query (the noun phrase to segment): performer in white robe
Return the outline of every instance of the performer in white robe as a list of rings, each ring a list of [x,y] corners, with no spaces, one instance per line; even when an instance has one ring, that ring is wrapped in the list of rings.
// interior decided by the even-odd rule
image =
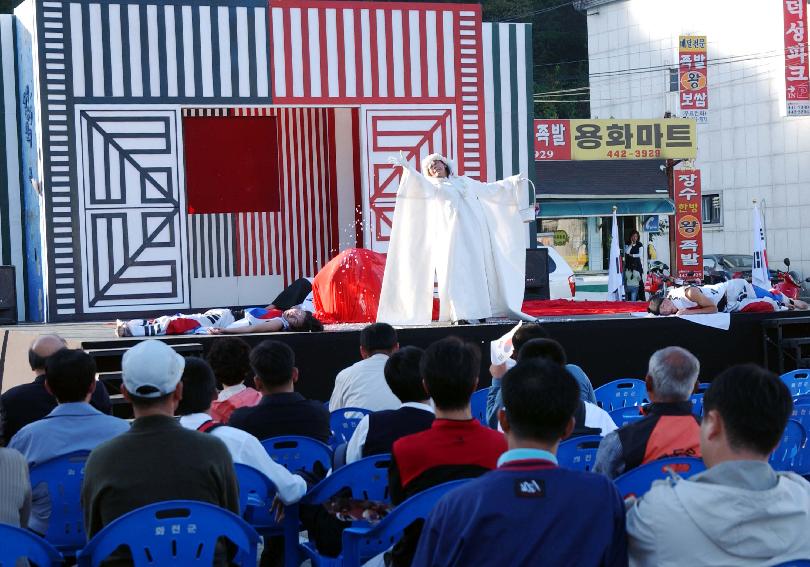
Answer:
[[[377,321],[403,325],[421,325],[430,323],[432,316],[434,277],[438,283],[441,321],[476,320],[494,316],[535,320],[521,312],[525,286],[525,251],[527,242],[525,222],[534,221],[534,209],[525,179],[517,175],[492,183],[482,183],[465,176],[456,176],[454,162],[436,153],[423,159],[421,175],[401,155],[389,161],[402,167],[377,317]]]

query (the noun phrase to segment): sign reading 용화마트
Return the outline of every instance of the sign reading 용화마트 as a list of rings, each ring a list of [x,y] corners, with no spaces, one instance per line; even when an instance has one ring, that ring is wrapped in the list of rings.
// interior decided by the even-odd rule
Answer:
[[[534,126],[535,160],[601,160],[624,159],[695,159],[697,149],[696,132],[696,123],[694,119],[624,120],[608,119],[590,119],[555,120],[535,119]]]

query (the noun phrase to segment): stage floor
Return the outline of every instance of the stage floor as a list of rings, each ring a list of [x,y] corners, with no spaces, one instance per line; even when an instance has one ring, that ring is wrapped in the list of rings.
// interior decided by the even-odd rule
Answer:
[[[649,357],[657,349],[672,345],[682,346],[693,352],[701,362],[701,381],[708,381],[729,365],[746,362],[762,363],[764,359],[762,320],[803,316],[806,312],[781,312],[762,314],[731,314],[731,329],[724,331],[692,323],[673,317],[651,318],[622,314],[553,316],[540,318],[550,335],[565,347],[569,362],[581,365],[596,387],[613,379],[627,377],[644,378]],[[296,388],[306,396],[324,400],[330,396],[336,374],[359,359],[359,333],[365,324],[329,324],[324,333],[280,333],[239,335],[252,345],[266,339],[282,340],[294,348],[301,377]],[[50,324],[24,324],[0,327],[0,387],[2,391],[32,378],[27,362],[27,349],[33,339],[42,333],[56,333],[64,337],[72,347],[117,349],[129,347],[141,339],[115,337],[113,323],[92,322]],[[484,324],[455,326],[442,323],[421,327],[398,327],[400,344],[424,347],[450,334],[478,343],[482,351],[480,387],[489,385],[489,342],[501,336],[515,325],[516,321],[492,320]],[[205,352],[217,335],[182,335],[161,338],[170,343],[200,343]]]

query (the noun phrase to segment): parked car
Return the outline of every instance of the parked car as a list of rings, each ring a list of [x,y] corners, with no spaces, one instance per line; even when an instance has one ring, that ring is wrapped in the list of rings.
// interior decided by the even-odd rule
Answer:
[[[705,254],[703,257],[703,266],[704,282],[708,284],[720,282],[735,278],[743,278],[750,282],[752,275],[753,256],[749,254]],[[769,268],[769,274],[771,279],[776,278],[776,270]]]
[[[549,277],[550,299],[570,299],[574,297],[576,292],[576,284],[573,270],[564,258],[552,247],[544,247],[548,249],[549,264],[548,268],[549,272]]]

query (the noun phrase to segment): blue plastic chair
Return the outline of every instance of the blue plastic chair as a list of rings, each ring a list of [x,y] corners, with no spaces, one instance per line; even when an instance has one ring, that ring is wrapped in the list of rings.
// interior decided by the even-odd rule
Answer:
[[[810,370],[806,369],[799,369],[782,374],[780,378],[789,388],[792,396],[795,397],[806,394],[810,394]]]
[[[343,531],[343,551],[341,556],[332,558],[313,555],[312,549],[302,548],[314,565],[327,566],[358,567],[365,561],[388,549],[401,538],[404,529],[417,520],[426,518],[438,500],[448,492],[468,482],[471,479],[463,479],[442,484],[428,489],[415,495],[403,502],[378,523],[369,528],[350,527]]]
[[[40,567],[61,566],[64,558],[50,543],[28,530],[0,523],[0,567],[14,567],[20,558],[29,559]]]
[[[264,536],[275,536],[280,535],[284,536],[285,565],[295,565],[298,557],[299,511],[298,504],[284,506],[284,520],[280,523],[276,522],[272,506],[277,490],[273,482],[262,472],[252,467],[239,463],[234,464],[239,486],[239,493],[240,515],[259,533]]]
[[[697,393],[703,394],[711,386],[711,382],[698,382],[698,391]]]
[[[351,492],[351,497],[357,499],[390,502],[390,495],[388,483],[388,469],[391,459],[390,454],[382,454],[368,457],[348,464],[334,471],[309,490],[300,503],[317,505],[327,501],[338,493],[347,489]]]
[[[602,438],[597,435],[587,435],[578,437],[564,441],[558,446],[557,457],[559,466],[568,469],[584,471],[589,471],[593,468],[597,451]]]
[[[625,425],[638,421],[645,416],[640,411],[640,406],[628,406],[626,407],[621,407],[608,412],[611,418],[618,427],[622,427]]]
[[[594,392],[599,406],[608,411],[628,406],[638,406],[648,401],[647,396],[646,385],[644,381],[636,379],[618,379],[596,388]]]
[[[483,388],[474,392],[471,397],[471,405],[472,417],[478,420],[482,425],[486,426],[487,424],[486,412],[487,408],[487,399],[489,391],[489,388]]]
[[[346,407],[334,411],[330,413],[330,427],[332,432],[332,436],[329,441],[329,446],[334,449],[339,444],[348,442],[357,426],[364,416],[369,414],[371,410],[353,407]]]
[[[114,520],[95,535],[77,557],[79,567],[96,567],[120,546],[129,547],[135,567],[162,565],[212,565],[218,538],[225,537],[238,548],[234,563],[256,567],[258,534],[246,521],[225,509],[208,503],[184,500],[157,502],[132,511]]]
[[[692,413],[697,417],[702,417],[703,413],[703,393],[694,393],[690,398],[692,405]]]
[[[810,559],[797,559],[799,560],[794,560],[778,564],[772,567],[810,567]]]
[[[775,470],[786,471],[793,471],[801,468],[799,455],[805,445],[806,437],[805,429],[800,422],[790,418],[787,423],[780,442],[768,461]]]
[[[292,472],[303,470],[313,472],[316,461],[321,463],[326,471],[331,467],[332,457],[332,451],[329,446],[312,438],[301,436],[282,436],[265,439],[261,443],[272,459]]]
[[[90,451],[77,451],[46,461],[31,468],[30,477],[32,489],[43,483],[47,485],[51,506],[47,532],[43,537],[64,555],[72,556],[85,545],[86,541],[81,503],[81,488],[84,476],[84,466]]]
[[[633,495],[639,497],[648,491],[655,480],[668,478],[670,469],[685,479],[697,473],[704,471],[706,467],[701,459],[690,457],[671,457],[653,461],[640,466],[616,478],[614,482],[623,498]]]

